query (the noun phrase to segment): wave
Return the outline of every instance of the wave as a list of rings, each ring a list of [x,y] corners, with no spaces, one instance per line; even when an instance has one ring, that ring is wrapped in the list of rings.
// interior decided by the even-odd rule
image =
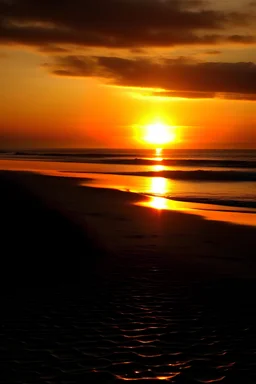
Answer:
[[[166,166],[195,167],[227,168],[256,169],[256,161],[252,160],[247,161],[245,160],[221,160],[199,159],[162,159],[160,162],[158,158],[154,159],[134,158],[136,159],[112,159],[96,160],[98,159],[93,160],[94,163],[107,164],[133,165],[144,165],[148,166],[161,165]]]
[[[114,164],[125,165],[143,165],[147,166],[160,165],[167,166],[196,167],[203,168],[207,167],[216,168],[228,168],[232,169],[236,168],[245,169],[256,169],[256,162],[255,158],[246,160],[242,159],[228,159],[186,158],[162,158],[159,162],[159,158],[136,157],[136,155],[131,153],[78,153],[39,152],[32,152],[21,151],[9,153],[0,152],[1,155],[11,156],[15,158],[24,157],[31,159],[37,159],[50,161],[52,160],[61,162],[78,161],[82,163]]]
[[[252,209],[256,209],[256,201],[248,200],[242,200],[220,199],[213,198],[189,197],[190,196],[182,197],[178,197],[164,196],[165,198],[176,201],[203,204],[214,205],[230,207]],[[256,210],[250,211],[247,210],[243,212],[249,213],[253,213],[256,214]],[[235,210],[230,210],[233,211]]]
[[[74,153],[68,153],[48,152],[30,152],[32,151],[27,152],[19,151],[12,153],[16,156],[38,157],[47,158],[64,158],[62,159],[71,158],[83,158],[87,159],[94,158],[107,158],[134,157],[137,155],[133,154],[120,154],[112,153],[114,154],[106,153],[96,153],[98,152],[92,153],[78,153],[80,152]]]
[[[161,177],[176,180],[184,181],[207,182],[256,182],[256,172],[229,171],[207,171],[203,170],[187,171],[181,171],[178,170],[174,171],[162,171],[156,172],[152,171],[132,172],[87,172],[85,173],[103,174],[126,175],[134,176],[153,177]]]

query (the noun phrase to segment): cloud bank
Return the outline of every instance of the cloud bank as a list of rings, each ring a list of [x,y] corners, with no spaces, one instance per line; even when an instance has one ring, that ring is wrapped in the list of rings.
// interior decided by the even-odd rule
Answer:
[[[188,58],[156,58],[152,56],[152,48],[164,48],[184,46],[195,47],[204,45],[208,54],[219,54],[224,44],[249,46],[256,43],[256,37],[254,5],[255,1],[248,2],[246,7],[242,7],[238,10],[219,8],[217,3],[206,0],[74,0],[70,1],[50,0],[0,0],[0,42],[3,46],[20,44],[34,47],[42,53],[49,55],[49,61],[43,66],[51,73],[61,76],[97,77],[110,84],[125,86],[159,88],[164,89],[163,95],[175,97],[206,98],[220,97],[241,100],[256,100],[256,64],[247,62],[196,62]],[[76,48],[85,53],[89,47],[100,53],[93,55],[75,55]],[[129,50],[130,57],[120,57],[119,48]],[[140,51],[148,53],[147,57],[136,57]],[[102,54],[102,48],[106,55]]]
[[[256,99],[256,64],[248,62],[229,63],[221,62],[198,62],[185,58],[155,60],[147,58],[141,58],[133,59],[114,57],[98,57],[76,56],[57,57],[52,64],[45,64],[45,67],[52,73],[59,76],[86,77],[98,77],[111,84],[134,87],[159,88],[168,92],[156,93],[154,95],[163,96],[201,98],[223,97],[224,98],[242,100],[240,99],[251,100]]]
[[[64,1],[55,0],[0,0],[0,44],[22,44],[36,46],[55,44],[72,44],[87,47],[125,48],[138,47],[169,47],[179,45],[184,45],[229,43],[250,44],[255,43],[255,37],[248,28],[253,21],[251,13],[210,9],[207,1],[193,0],[81,0]]]

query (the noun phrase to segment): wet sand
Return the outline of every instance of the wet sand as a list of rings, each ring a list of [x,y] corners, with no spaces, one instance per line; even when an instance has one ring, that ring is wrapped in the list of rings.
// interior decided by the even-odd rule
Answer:
[[[4,173],[0,175],[2,214],[1,298],[3,314],[0,321],[0,382],[33,383],[119,382],[133,380],[146,383],[168,380],[174,383],[252,383],[256,381],[256,310],[254,304],[254,294],[256,287],[255,228],[205,221],[202,217],[167,211],[159,211],[134,205],[140,197],[129,193],[78,186],[77,181],[25,173]]]

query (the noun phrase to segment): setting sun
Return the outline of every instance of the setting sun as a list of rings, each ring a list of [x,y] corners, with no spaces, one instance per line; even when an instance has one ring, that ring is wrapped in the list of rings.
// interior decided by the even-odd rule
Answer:
[[[159,122],[158,122],[146,126],[146,132],[145,141],[149,143],[160,145],[161,145],[174,142],[176,140],[176,136],[174,131],[174,127],[166,125],[166,124]]]

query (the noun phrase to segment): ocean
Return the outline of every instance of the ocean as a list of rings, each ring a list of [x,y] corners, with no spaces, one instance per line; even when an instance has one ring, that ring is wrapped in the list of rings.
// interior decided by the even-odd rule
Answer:
[[[68,177],[77,177],[85,179],[85,184],[94,187],[112,188],[166,199],[173,202],[181,202],[199,204],[201,209],[224,210],[256,214],[256,150],[190,150],[156,149],[152,150],[124,149],[78,149],[80,150],[16,151],[10,152],[4,151],[0,152],[1,166],[3,170],[3,162],[12,164],[13,169],[18,169],[49,172]]]

